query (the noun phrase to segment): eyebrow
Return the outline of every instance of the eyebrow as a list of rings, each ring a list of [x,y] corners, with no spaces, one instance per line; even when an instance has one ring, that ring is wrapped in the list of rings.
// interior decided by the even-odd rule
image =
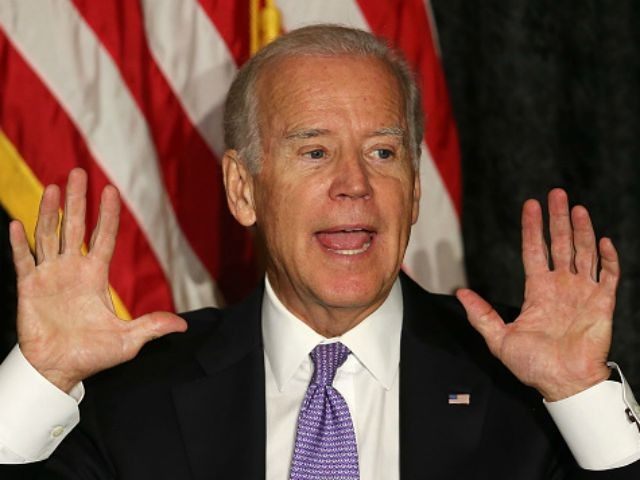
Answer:
[[[399,127],[386,127],[373,131],[370,135],[371,137],[382,136],[390,136],[402,138],[406,138],[406,129]]]
[[[284,139],[291,140],[313,138],[329,134],[331,130],[325,129],[314,128],[310,129],[295,130],[286,134]],[[370,137],[383,136],[391,136],[401,138],[406,138],[406,129],[399,127],[383,127],[383,128],[370,132]]]
[[[286,134],[285,139],[289,140],[302,139],[306,139],[313,138],[329,134],[331,132],[326,129],[315,129],[307,129],[295,130]]]

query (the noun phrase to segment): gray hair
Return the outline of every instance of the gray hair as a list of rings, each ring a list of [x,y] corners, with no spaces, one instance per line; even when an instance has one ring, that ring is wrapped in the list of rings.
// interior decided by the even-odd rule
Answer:
[[[225,104],[224,115],[224,137],[227,148],[236,150],[241,160],[252,174],[258,173],[261,166],[261,147],[258,117],[258,103],[257,84],[261,74],[266,68],[280,60],[297,56],[359,56],[372,57],[380,60],[387,66],[398,81],[404,102],[404,110],[408,133],[408,147],[415,169],[418,169],[424,125],[424,119],[420,95],[412,71],[400,53],[388,45],[384,40],[364,31],[337,25],[322,24],[309,26],[294,30],[280,37],[262,49],[240,69],[229,90]]]

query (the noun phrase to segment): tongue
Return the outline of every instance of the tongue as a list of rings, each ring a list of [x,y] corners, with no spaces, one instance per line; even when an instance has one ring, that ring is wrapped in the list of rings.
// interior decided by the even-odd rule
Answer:
[[[326,248],[334,250],[356,250],[360,249],[370,240],[370,236],[369,232],[363,231],[345,232],[347,231],[339,231],[335,232],[321,232],[316,235],[320,243]]]

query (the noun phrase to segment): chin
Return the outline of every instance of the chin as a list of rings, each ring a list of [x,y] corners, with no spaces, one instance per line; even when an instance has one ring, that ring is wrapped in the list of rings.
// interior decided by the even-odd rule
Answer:
[[[380,301],[384,287],[381,282],[372,281],[371,277],[364,279],[343,277],[338,279],[334,278],[330,283],[326,283],[318,291],[318,296],[321,302],[328,306],[338,308],[360,308],[365,309],[374,305]]]

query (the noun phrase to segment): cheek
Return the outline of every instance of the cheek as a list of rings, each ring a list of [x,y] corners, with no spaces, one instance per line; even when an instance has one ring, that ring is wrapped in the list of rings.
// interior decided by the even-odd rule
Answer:
[[[402,258],[410,235],[414,214],[414,199],[413,190],[407,188],[407,182],[397,179],[394,183],[394,188],[390,189],[380,205],[389,235],[385,237],[391,242],[387,245],[387,253],[390,259]]]
[[[303,237],[304,218],[313,215],[303,206],[304,202],[292,186],[285,183],[279,183],[263,192],[258,210],[258,226],[262,229],[269,250],[274,253],[281,250],[289,256],[292,252],[291,247]]]
[[[385,179],[383,184],[380,189],[380,198],[379,205],[383,210],[388,220],[394,223],[402,223],[412,216],[414,198],[413,189],[413,182],[409,182],[404,178],[399,178],[391,177]]]

